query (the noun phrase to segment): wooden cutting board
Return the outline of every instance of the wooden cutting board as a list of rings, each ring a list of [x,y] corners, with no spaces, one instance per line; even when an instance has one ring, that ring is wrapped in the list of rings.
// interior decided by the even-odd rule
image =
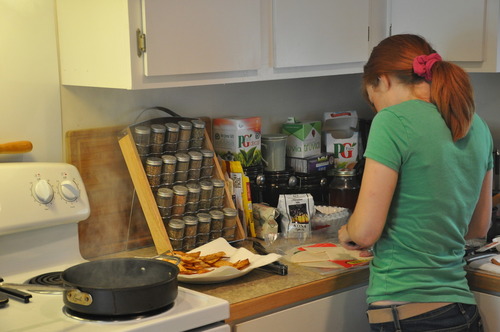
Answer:
[[[91,213],[88,219],[79,223],[80,250],[83,258],[90,258],[131,249],[152,245],[152,238],[142,210],[134,193],[134,188],[120,148],[118,142],[120,134],[124,127],[107,127],[93,129],[70,131],[66,133],[66,161],[77,167],[80,172],[89,197]]]

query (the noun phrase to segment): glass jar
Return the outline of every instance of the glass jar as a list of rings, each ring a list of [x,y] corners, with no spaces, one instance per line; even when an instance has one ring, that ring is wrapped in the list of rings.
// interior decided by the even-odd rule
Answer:
[[[203,144],[205,128],[205,122],[201,120],[196,119],[191,121],[192,125],[193,125],[191,134],[190,149],[193,149],[198,150],[202,148]]]
[[[333,177],[329,185],[329,206],[343,207],[349,209],[351,213],[354,209],[358,198],[360,186],[354,169],[333,169]]]
[[[163,164],[161,180],[161,184],[168,187],[172,187],[175,181],[177,159],[175,156],[169,155],[163,155],[161,159],[162,159]]]
[[[177,144],[179,135],[179,131],[180,129],[178,124],[174,123],[167,123],[165,124],[166,130],[166,136],[164,146],[164,153],[169,154],[175,154],[177,150]]]
[[[188,151],[190,144],[191,134],[192,128],[193,126],[191,122],[185,121],[179,121],[178,124],[180,129],[179,132],[179,139],[177,145],[177,151],[180,152],[186,153]]]
[[[211,206],[212,209],[220,209],[223,207],[224,197],[224,189],[225,183],[223,180],[219,179],[212,179],[213,187]]]
[[[174,193],[172,189],[166,188],[159,188],[156,195],[156,200],[160,214],[162,218],[162,219],[167,220],[170,218],[171,214]]]
[[[188,192],[186,205],[185,212],[186,215],[196,214],[198,211],[200,196],[201,189],[199,184],[195,183],[189,183],[185,186],[188,188]]]
[[[198,218],[194,216],[184,216],[183,219],[185,223],[185,227],[183,243],[183,249],[184,251],[188,251],[194,249],[196,246],[196,241],[198,222]]]
[[[186,186],[177,185],[173,187],[173,191],[174,195],[173,197],[172,214],[172,218],[178,218],[182,217],[185,211],[185,206],[186,206],[188,190]]]
[[[151,187],[156,188],[160,185],[161,181],[162,160],[161,158],[153,157],[148,157],[146,161],[146,165],[145,169],[148,180]]]
[[[183,246],[183,242],[185,226],[185,222],[181,219],[176,218],[169,221],[167,228],[167,233],[169,237],[172,247],[175,250],[182,250]]]
[[[199,182],[201,191],[200,194],[199,208],[200,212],[208,212],[210,209],[211,205],[211,201],[213,190],[213,183],[210,181],[204,180]]]
[[[229,241],[234,239],[235,238],[235,234],[237,219],[237,213],[238,213],[236,209],[227,207],[222,210],[224,215],[222,234],[222,237]]]
[[[209,212],[209,213],[211,217],[211,226],[210,231],[221,231],[223,227],[224,214],[222,211],[218,210],[213,210]]]
[[[166,131],[166,127],[164,125],[158,124],[155,124],[151,125],[151,132],[150,153],[152,154],[156,157],[160,157],[163,153],[163,146],[165,138]]]
[[[189,151],[188,154],[190,157],[190,161],[188,175],[187,181],[190,182],[195,181],[199,181],[201,172],[202,161],[203,157],[201,153],[202,152],[194,151]]]
[[[147,126],[138,126],[134,128],[134,139],[138,153],[142,160],[144,161],[149,153],[150,145],[151,128]]]
[[[210,150],[206,149],[201,149],[200,152],[201,152],[203,157],[202,162],[200,177],[200,179],[209,179],[213,176],[212,175],[214,164],[214,152]]]
[[[211,218],[210,214],[206,213],[199,213],[197,214],[198,220],[198,231],[196,240],[197,246],[199,246],[205,244],[209,241],[210,235],[210,230]]]
[[[187,153],[176,153],[175,156],[177,160],[175,179],[175,184],[179,184],[182,185],[186,184],[188,176],[190,157]]]

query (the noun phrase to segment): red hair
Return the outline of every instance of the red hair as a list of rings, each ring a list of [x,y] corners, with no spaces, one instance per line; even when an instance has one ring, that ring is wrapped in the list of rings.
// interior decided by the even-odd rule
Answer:
[[[475,110],[472,86],[468,75],[461,67],[446,61],[438,61],[431,67],[432,80],[430,84],[430,101],[436,105],[452,134],[453,140],[456,141],[466,136],[469,130]],[[374,48],[368,61],[364,67],[363,84],[365,97],[367,85],[377,86],[379,77],[383,75],[394,76],[403,84],[410,85],[421,83],[425,79],[413,72],[413,61],[418,56],[436,53],[426,40],[420,36],[408,34],[390,36]]]

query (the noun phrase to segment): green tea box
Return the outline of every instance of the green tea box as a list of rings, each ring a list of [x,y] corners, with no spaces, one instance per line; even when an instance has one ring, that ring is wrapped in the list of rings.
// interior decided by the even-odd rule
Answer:
[[[303,158],[320,154],[321,152],[321,131],[322,121],[300,122],[291,116],[287,121],[288,122],[282,124],[281,133],[288,135],[287,144],[287,156],[292,157]]]
[[[217,118],[213,119],[212,126],[213,145],[215,153],[222,159],[232,161],[240,161],[242,166],[245,167],[260,165],[262,161],[261,146],[261,117],[226,117],[224,118]]]

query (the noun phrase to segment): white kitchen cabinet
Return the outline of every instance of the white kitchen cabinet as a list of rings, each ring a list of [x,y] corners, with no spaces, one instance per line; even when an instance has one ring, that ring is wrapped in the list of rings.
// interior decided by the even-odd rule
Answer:
[[[370,3],[366,0],[353,0],[349,1],[337,0],[273,0],[274,68],[329,65],[345,63],[362,62],[367,60],[369,53],[369,21]]]
[[[391,0],[389,6],[390,34],[411,33],[421,35],[427,39],[444,59],[455,62],[470,72],[497,72],[499,68],[499,34],[498,27],[500,14],[499,9],[499,0]]]
[[[256,71],[261,65],[260,1],[249,0],[84,0],[57,0],[57,6],[61,75],[62,84],[130,89],[153,88],[223,82],[234,77],[246,77],[256,75]]]
[[[366,302],[366,286],[356,288],[341,292],[263,316],[240,323],[234,324],[233,331],[237,332],[274,331],[301,332],[308,331],[321,332],[333,331],[338,332],[361,332],[370,330],[366,314],[367,307]]]
[[[373,0],[313,0],[309,1],[291,0],[57,0],[57,6],[61,80],[63,85],[103,87],[126,89],[140,89],[215,84],[344,74],[361,72],[369,53],[369,24],[387,22],[375,19],[369,3]]]

